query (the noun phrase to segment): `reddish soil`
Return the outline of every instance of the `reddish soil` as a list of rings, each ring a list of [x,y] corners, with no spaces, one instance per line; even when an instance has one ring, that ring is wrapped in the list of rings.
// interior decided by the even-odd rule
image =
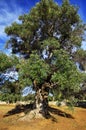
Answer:
[[[22,117],[20,116],[25,116],[22,114],[24,114],[23,112],[14,114],[4,117],[5,114],[9,111],[13,109],[15,107],[12,105],[0,105],[0,130],[86,130],[86,109],[82,108],[75,108],[74,111],[71,111],[69,110],[65,107],[59,107],[53,106],[55,107],[51,108],[51,112],[52,118],[48,119],[36,119],[34,118],[30,121],[29,122],[25,121],[20,121],[18,120]]]

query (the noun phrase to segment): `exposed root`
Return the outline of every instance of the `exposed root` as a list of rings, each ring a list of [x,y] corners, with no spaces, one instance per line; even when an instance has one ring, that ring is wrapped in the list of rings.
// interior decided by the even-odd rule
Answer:
[[[20,116],[19,121],[31,121],[31,119],[43,118],[42,119],[44,118],[42,114],[38,112],[40,111],[37,109],[33,109],[35,110],[32,110],[28,113],[22,116]]]

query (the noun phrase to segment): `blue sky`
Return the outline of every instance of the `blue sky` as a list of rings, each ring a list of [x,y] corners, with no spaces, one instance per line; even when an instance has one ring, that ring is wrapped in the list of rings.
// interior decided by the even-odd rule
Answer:
[[[5,27],[11,25],[12,22],[17,21],[18,23],[18,16],[28,12],[36,3],[40,1],[41,0],[0,0],[0,50],[6,52],[6,53],[10,53],[10,50],[7,50],[4,48],[6,41],[8,38],[4,32]],[[75,5],[79,6],[79,12],[78,12],[81,17],[81,18],[85,24],[86,22],[86,0],[70,0],[70,3]],[[86,44],[84,41],[82,46],[86,51]],[[61,4],[62,0],[54,0],[59,4]]]

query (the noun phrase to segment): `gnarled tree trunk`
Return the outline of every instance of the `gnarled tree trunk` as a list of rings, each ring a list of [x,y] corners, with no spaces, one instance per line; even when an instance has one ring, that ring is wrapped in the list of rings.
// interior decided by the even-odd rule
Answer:
[[[41,87],[40,89],[39,86],[36,90],[35,103],[36,109],[38,109],[39,113],[43,115],[44,117],[48,117],[49,116],[48,105],[48,99],[49,89],[49,85],[46,83],[44,83]]]

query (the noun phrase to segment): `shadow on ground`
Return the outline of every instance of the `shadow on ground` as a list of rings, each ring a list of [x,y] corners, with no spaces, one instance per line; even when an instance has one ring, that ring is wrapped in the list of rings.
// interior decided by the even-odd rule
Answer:
[[[22,112],[26,113],[32,110],[33,110],[33,104],[29,104],[23,105],[24,104],[19,104],[15,106],[15,108],[7,112],[4,116],[4,117],[12,115],[21,113]]]
[[[61,110],[51,107],[49,107],[49,113],[50,111],[53,115],[54,114],[64,117],[74,119],[74,117],[72,115],[65,112]]]
[[[76,106],[79,107],[86,108],[86,101],[78,101]]]
[[[20,114],[18,113],[24,112],[26,114],[30,112],[30,111],[34,109],[33,104],[28,104],[26,105],[15,105],[17,106],[13,109],[7,112],[4,116],[5,117],[10,116],[16,114]],[[48,117],[47,118],[47,119],[51,118],[53,122],[54,120],[56,123],[56,119],[55,119],[53,115],[52,117],[50,113],[61,116],[67,118],[75,119],[74,118],[72,115],[65,112],[56,108],[51,107],[49,106],[48,110],[49,108],[49,115],[44,118]]]

